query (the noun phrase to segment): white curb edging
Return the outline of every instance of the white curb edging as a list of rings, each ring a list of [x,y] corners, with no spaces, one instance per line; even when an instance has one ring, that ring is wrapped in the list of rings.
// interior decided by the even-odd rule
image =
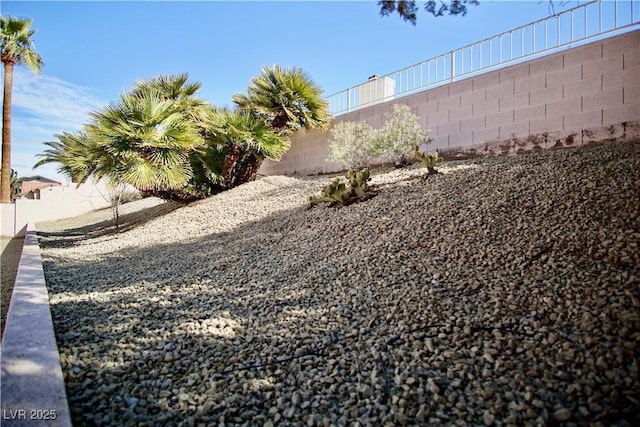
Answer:
[[[71,426],[70,416],[57,345],[55,338],[46,285],[35,227],[29,223],[6,321],[1,350],[1,387],[0,391],[1,405],[0,423],[4,426]]]

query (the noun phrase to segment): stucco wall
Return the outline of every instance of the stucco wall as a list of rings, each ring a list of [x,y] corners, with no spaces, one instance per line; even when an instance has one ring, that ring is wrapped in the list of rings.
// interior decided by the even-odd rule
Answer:
[[[421,125],[431,130],[432,141],[428,150],[439,150],[446,158],[526,152],[550,147],[583,145],[597,140],[636,137],[640,137],[640,30],[631,32],[435,88],[340,116],[333,122],[350,121],[366,121],[375,128],[382,126],[384,115],[394,103],[408,104],[420,118]],[[280,162],[266,161],[259,172],[266,175],[323,173],[340,170],[340,166],[326,162],[329,132],[300,132],[293,136],[291,149]]]
[[[73,217],[93,210],[107,207],[111,205],[110,198],[110,191],[106,182],[102,181],[97,183],[86,183],[79,186],[72,184],[64,186],[41,189],[40,200],[24,199],[18,199],[12,204],[0,204],[0,236],[13,236],[20,233],[27,224]]]

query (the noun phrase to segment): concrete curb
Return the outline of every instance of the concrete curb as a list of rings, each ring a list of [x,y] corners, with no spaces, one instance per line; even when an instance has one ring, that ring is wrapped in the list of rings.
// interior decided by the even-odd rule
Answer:
[[[57,346],[54,333],[49,301],[35,227],[29,224],[19,265],[15,284],[10,304],[1,347],[1,412],[0,423],[4,426],[71,426],[70,416]]]

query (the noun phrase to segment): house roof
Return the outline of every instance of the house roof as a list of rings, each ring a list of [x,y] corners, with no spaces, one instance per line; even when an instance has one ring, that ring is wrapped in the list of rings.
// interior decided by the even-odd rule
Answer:
[[[46,180],[50,182],[46,182],[35,180],[23,181],[20,188],[20,195],[23,196],[33,191],[40,189],[56,186],[60,186],[61,183],[51,180]]]
[[[52,179],[44,177],[45,176],[36,175],[34,176],[26,177],[22,178],[23,183],[24,182],[33,181],[43,182],[61,185],[61,183]]]

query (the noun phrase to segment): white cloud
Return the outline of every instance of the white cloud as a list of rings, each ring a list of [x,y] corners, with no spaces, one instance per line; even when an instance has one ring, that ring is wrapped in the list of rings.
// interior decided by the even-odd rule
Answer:
[[[29,116],[46,120],[50,129],[69,130],[78,130],[87,120],[89,111],[97,109],[104,104],[96,95],[93,89],[67,82],[58,78],[44,75],[34,77],[29,71],[17,68],[14,74],[13,97],[13,107],[20,110]]]
[[[66,131],[71,132],[80,130],[89,120],[89,112],[100,108],[107,103],[99,98],[94,89],[74,84],[55,77],[46,75],[34,76],[30,71],[17,67],[14,72],[14,77],[12,99],[12,166],[18,172],[19,176],[26,176],[36,174],[44,175],[44,170],[51,175],[57,164],[32,170],[31,168],[37,161],[36,154],[40,153],[46,148],[41,142],[56,140],[53,135]]]

